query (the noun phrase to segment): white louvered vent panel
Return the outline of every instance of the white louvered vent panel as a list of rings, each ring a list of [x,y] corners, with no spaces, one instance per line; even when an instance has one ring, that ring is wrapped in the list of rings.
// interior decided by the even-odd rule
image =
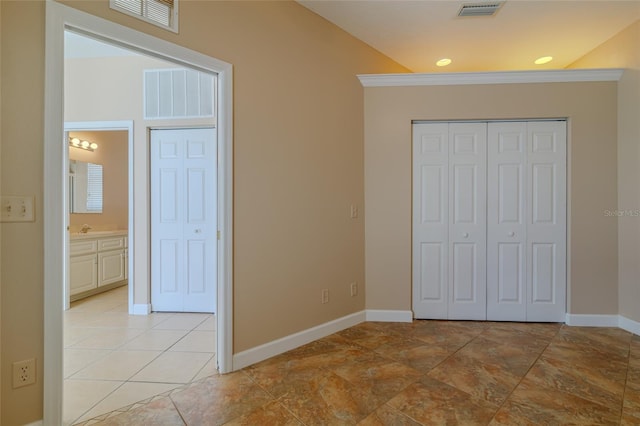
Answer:
[[[144,77],[144,85],[145,119],[189,118],[206,117],[214,117],[215,84],[213,75],[187,69],[162,69],[160,70],[145,70]]]
[[[458,16],[466,17],[467,16],[491,16],[495,14],[498,10],[502,6],[503,2],[488,2],[486,3],[464,4],[458,12]]]

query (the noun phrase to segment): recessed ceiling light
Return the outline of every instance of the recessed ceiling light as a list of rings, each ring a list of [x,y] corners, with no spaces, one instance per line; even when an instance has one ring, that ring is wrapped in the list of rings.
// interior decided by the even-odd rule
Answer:
[[[553,60],[553,57],[549,56],[543,56],[545,57],[541,57],[535,60],[534,62],[536,65],[540,65],[545,64]]]
[[[449,65],[452,61],[452,60],[448,58],[445,58],[438,60],[436,63],[437,66],[441,67]]]

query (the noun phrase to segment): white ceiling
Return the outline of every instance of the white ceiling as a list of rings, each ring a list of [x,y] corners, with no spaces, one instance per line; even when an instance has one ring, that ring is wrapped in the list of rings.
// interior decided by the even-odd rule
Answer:
[[[96,58],[105,57],[128,56],[139,56],[139,54],[131,50],[121,48],[115,45],[99,41],[95,39],[78,34],[71,31],[65,31],[64,36],[64,50],[65,58]]]
[[[434,0],[409,1],[405,0],[299,0],[298,2],[411,70],[415,72],[446,72],[551,69],[560,69],[566,67],[640,18],[640,0],[602,0],[596,1],[574,0],[507,0],[493,17],[457,17],[461,5],[469,3],[477,4],[484,1]],[[534,65],[533,61],[542,56],[553,56],[554,60],[545,65]],[[434,62],[445,57],[453,61],[448,67],[437,67]]]

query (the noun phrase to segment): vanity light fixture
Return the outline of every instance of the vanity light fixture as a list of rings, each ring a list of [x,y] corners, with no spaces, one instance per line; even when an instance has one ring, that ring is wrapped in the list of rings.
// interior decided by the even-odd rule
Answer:
[[[537,65],[542,65],[547,63],[553,60],[553,57],[551,56],[544,56],[535,60],[534,63]]]
[[[90,142],[85,140],[81,140],[78,138],[73,137],[75,138],[69,138],[69,146],[86,150],[94,152],[98,147],[98,144],[94,142]]]
[[[442,58],[436,62],[436,65],[440,67],[446,66],[450,64],[451,64],[452,60],[448,58]]]

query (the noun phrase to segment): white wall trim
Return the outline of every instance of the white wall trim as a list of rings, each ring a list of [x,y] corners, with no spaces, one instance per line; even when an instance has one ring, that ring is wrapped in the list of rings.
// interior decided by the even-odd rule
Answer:
[[[621,315],[583,314],[571,314],[567,313],[565,323],[570,326],[604,327],[617,327],[640,336],[640,322],[632,320]]]
[[[132,315],[149,315],[151,312],[151,304],[133,304],[132,307],[132,311],[129,313]]]
[[[363,74],[357,76],[364,87],[420,86],[445,85],[499,84],[583,82],[604,81],[617,81],[621,79],[624,69],[581,69],[559,70],[529,71],[483,72],[461,73],[416,73],[394,74]]]
[[[640,336],[640,322],[629,319],[621,315],[619,317],[619,327],[622,329],[632,333]]]
[[[387,322],[413,322],[413,312],[409,310],[366,310],[366,321]]]
[[[619,315],[589,314],[571,314],[567,313],[565,323],[570,326],[604,327],[618,327],[619,323]]]
[[[233,364],[235,370],[240,369],[272,357],[337,332],[361,323],[365,321],[366,316],[365,311],[360,311],[293,334],[238,353],[234,355]]]
[[[351,314],[264,344],[233,355],[234,370],[240,369],[272,357],[366,321],[393,322],[413,322],[413,313],[409,310],[366,310]],[[618,315],[604,315],[566,314],[566,324],[570,326],[618,327],[630,332],[640,335],[640,323]]]
[[[42,426],[44,424],[43,421],[44,420],[39,420],[25,425],[23,426]]]

